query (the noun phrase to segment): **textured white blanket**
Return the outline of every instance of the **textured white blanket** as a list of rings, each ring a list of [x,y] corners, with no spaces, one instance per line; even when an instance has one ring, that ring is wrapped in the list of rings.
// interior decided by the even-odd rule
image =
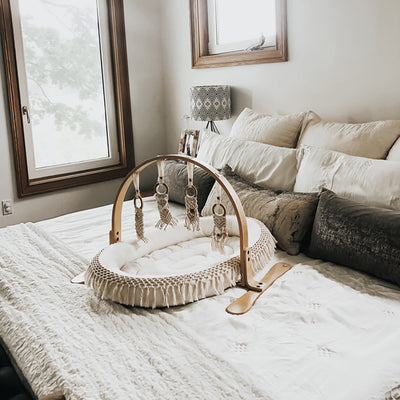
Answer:
[[[129,309],[115,303],[99,300],[86,286],[69,284],[70,279],[86,268],[86,262],[62,243],[54,239],[32,224],[23,224],[0,230],[0,334],[36,394],[41,396],[60,390],[68,400],[189,399],[234,399],[269,399],[268,394],[240,374],[222,358],[210,353],[196,335],[171,314],[158,310]]]

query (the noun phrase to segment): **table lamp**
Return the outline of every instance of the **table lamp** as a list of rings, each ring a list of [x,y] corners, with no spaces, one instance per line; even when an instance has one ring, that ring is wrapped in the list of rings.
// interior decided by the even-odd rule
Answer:
[[[207,121],[206,130],[209,126],[212,131],[220,134],[214,121],[230,119],[231,114],[230,85],[218,85],[213,86],[197,86],[191,87],[191,115],[194,120],[199,121]]]

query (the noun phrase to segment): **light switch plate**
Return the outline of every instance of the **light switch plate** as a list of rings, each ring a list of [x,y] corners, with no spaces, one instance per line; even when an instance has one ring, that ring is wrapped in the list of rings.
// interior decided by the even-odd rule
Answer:
[[[12,201],[9,199],[7,200],[3,200],[2,203],[2,214],[5,215],[9,215],[13,213]]]

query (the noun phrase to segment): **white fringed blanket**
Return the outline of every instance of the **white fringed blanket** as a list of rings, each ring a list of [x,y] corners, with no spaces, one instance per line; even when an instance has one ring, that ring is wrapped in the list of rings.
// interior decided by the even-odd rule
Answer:
[[[157,310],[130,309],[111,302],[100,300],[86,286],[69,284],[70,279],[86,268],[85,261],[60,242],[54,239],[32,224],[23,224],[0,230],[0,334],[36,394],[42,396],[60,390],[68,400],[191,399],[269,399],[268,395],[243,378],[236,370],[222,359],[212,354],[203,346],[194,333],[170,314]]]

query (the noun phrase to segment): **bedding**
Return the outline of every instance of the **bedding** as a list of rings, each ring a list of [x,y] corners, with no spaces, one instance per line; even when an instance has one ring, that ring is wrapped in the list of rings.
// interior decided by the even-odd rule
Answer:
[[[377,160],[361,157],[351,156],[343,153],[302,145],[297,154],[299,162],[294,191],[301,192],[318,192],[326,188],[343,197],[369,205],[400,210],[400,165],[397,161]]]
[[[306,113],[304,112],[294,114],[273,116],[268,114],[260,114],[246,107],[239,115],[235,121],[230,132],[229,137],[254,141],[276,146],[292,148],[296,146],[297,139],[299,135],[301,126]]]
[[[400,138],[399,138],[392,147],[389,152],[387,158],[387,160],[391,161],[395,161],[400,162]]]
[[[111,356],[119,367],[109,362],[106,367],[108,374],[106,392],[112,390],[120,375],[136,381],[134,390],[154,391],[150,398],[160,398],[157,394],[163,384],[171,387],[169,377],[175,376],[176,392],[167,393],[165,399],[176,399],[189,385],[187,377],[197,374],[190,399],[213,400],[241,396],[225,384],[216,396],[209,392],[207,385],[211,378],[211,387],[218,383],[214,377],[225,381],[240,371],[239,386],[245,381],[242,391],[248,398],[283,400],[380,400],[400,384],[400,355],[399,342],[400,290],[393,285],[351,269],[319,260],[311,259],[302,254],[291,256],[278,250],[267,269],[277,261],[287,262],[294,267],[264,293],[250,312],[242,316],[233,316],[224,311],[226,306],[246,291],[238,287],[227,290],[221,295],[184,306],[155,311],[123,308],[98,299],[86,287],[57,284],[58,288],[67,291],[61,294],[66,303],[58,308],[70,310],[69,292],[78,290],[82,306],[66,317],[68,322],[76,319],[83,322],[87,311],[93,311],[103,328],[117,316],[130,325],[131,318],[136,322],[121,339],[122,345],[112,337],[113,327],[105,339],[80,327],[67,331],[76,339],[81,339],[93,350],[87,356],[89,365],[105,362],[104,357]],[[70,256],[73,251],[77,263],[75,272],[83,267],[99,249],[107,245],[110,225],[111,205],[80,212],[37,223],[27,228],[63,240],[55,246]],[[18,324],[18,315],[27,319],[28,313],[13,310],[4,314],[4,307],[9,307],[9,296],[15,289],[19,291],[29,287],[24,274],[14,281],[13,290],[0,291],[0,317]],[[66,393],[68,399],[74,399],[91,384],[85,380],[96,378],[94,371],[82,370],[82,375]],[[123,206],[123,241],[134,237],[133,207],[130,201]],[[32,385],[31,366],[22,364],[24,341],[17,348],[12,346],[13,335],[0,333],[12,349],[15,358]],[[43,282],[36,282],[45,293],[29,291],[29,296],[40,311],[49,282],[46,271]],[[143,359],[137,364],[122,361],[126,342],[143,354]],[[155,201],[145,199],[144,204],[146,230],[155,223]],[[58,316],[58,311],[48,315],[48,334],[54,332]],[[39,260],[27,272],[29,278],[43,275]],[[151,365],[153,382],[148,386],[149,377],[141,374],[138,366]],[[70,278],[61,264],[49,270],[50,277],[60,274]],[[183,218],[185,208],[171,203],[171,210],[176,217]],[[5,252],[9,254],[7,243],[15,248],[1,229]],[[4,286],[3,268],[10,260],[5,260],[2,250],[1,281]],[[193,357],[200,347],[203,356],[198,364]],[[33,332],[28,332],[35,344],[43,340]],[[108,354],[108,337],[116,354]],[[190,339],[180,342],[181,332],[187,334]],[[53,296],[47,296],[46,301],[53,307]],[[199,380],[207,383],[200,392]],[[62,355],[61,361],[67,361],[69,356]],[[72,363],[67,371],[72,371],[76,365]],[[49,364],[53,371],[59,364]],[[48,247],[47,239],[39,242]],[[17,277],[19,267],[12,270]],[[132,398],[133,394],[127,394],[126,400]],[[229,366],[229,374],[225,369],[226,362]],[[18,309],[24,306],[23,298]],[[175,330],[179,336],[175,341]],[[221,373],[219,363],[224,366]],[[40,375],[40,367],[35,374]],[[77,353],[75,357],[84,358]]]
[[[297,146],[307,145],[340,152],[355,156],[378,159],[384,159],[395,141],[400,137],[400,120],[377,121],[364,123],[353,124],[327,121],[323,120],[314,112],[310,111],[304,120]]]
[[[249,217],[255,218],[263,222],[275,237],[278,246],[292,255],[298,254],[305,238],[309,238],[318,201],[318,195],[314,193],[299,193],[276,191],[262,188],[247,181],[237,174],[235,174],[229,166],[225,166],[221,172],[227,179],[237,193],[242,204],[246,215]],[[215,185],[210,193],[205,206],[201,215],[212,215],[212,207],[216,203],[217,189]],[[222,193],[221,200],[225,207],[228,214],[234,214],[234,210],[225,193]]]
[[[396,211],[368,206],[340,197],[328,190],[324,190],[321,194],[312,230],[311,241],[308,253],[311,257],[320,258],[358,269],[394,283],[400,286],[400,211]]]
[[[202,134],[200,150],[197,157],[202,161],[211,165],[218,169],[222,168],[227,164],[231,166],[234,171],[246,179],[262,187],[274,190],[292,190],[294,185],[297,171],[296,149],[285,148],[249,141],[230,138],[206,131]]]

